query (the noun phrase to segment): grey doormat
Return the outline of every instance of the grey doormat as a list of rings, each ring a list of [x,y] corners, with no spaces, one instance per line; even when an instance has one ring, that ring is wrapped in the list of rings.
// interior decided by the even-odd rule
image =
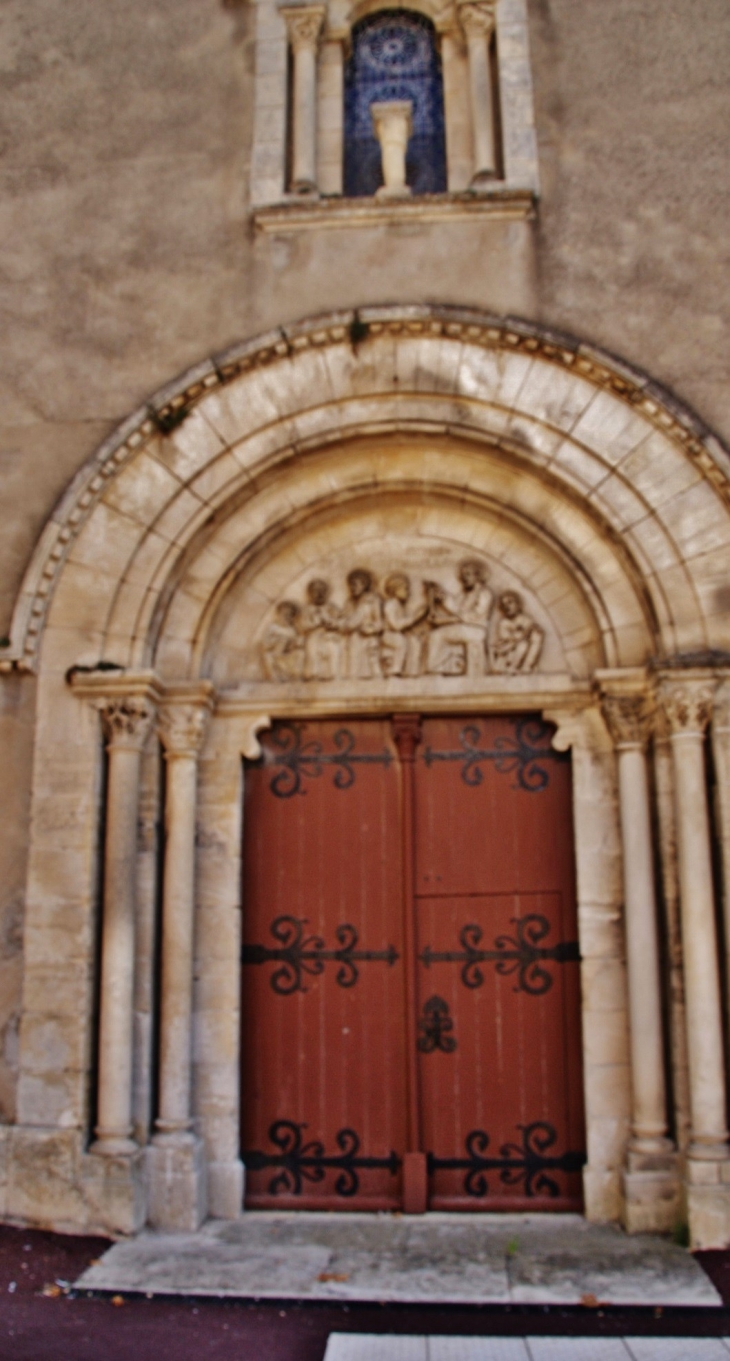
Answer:
[[[196,1234],[170,1234],[146,1231],[134,1239],[116,1243],[77,1279],[76,1288],[112,1292],[225,1297],[453,1304],[500,1303],[559,1304],[721,1305],[720,1295],[690,1253],[663,1238],[645,1235],[629,1237],[614,1225],[589,1225],[581,1216],[473,1215],[434,1213],[416,1217],[348,1213],[248,1212],[235,1221],[209,1221]]]

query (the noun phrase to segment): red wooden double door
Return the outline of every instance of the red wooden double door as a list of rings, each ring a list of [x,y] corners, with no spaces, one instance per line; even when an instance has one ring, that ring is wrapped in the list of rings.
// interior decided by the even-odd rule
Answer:
[[[551,730],[536,717],[424,718],[408,715],[392,719],[278,723],[262,740],[263,759],[245,769],[242,1037],[242,1149],[249,1207],[347,1209],[580,1209],[584,1141],[580,1047],[580,1011],[569,762],[550,747]]]

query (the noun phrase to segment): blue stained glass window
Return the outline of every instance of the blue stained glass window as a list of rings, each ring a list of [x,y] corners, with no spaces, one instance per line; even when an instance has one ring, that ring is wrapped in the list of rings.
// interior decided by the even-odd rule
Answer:
[[[365,19],[353,29],[352,53],[345,71],[345,136],[344,191],[346,196],[371,196],[382,185],[381,150],[374,132],[370,107],[375,101],[410,100],[412,104],[413,134],[409,141],[406,160],[406,180],[414,195],[446,191],[446,167],[442,72],[433,27],[428,19],[418,14],[401,10],[386,10]]]

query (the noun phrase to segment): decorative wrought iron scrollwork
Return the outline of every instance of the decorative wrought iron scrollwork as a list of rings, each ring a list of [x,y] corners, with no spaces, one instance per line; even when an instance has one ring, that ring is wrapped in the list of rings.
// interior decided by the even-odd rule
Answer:
[[[319,1139],[303,1144],[302,1131],[307,1128],[306,1124],[284,1119],[275,1122],[269,1127],[268,1138],[277,1150],[274,1154],[252,1149],[242,1154],[247,1171],[258,1171],[268,1168],[280,1169],[267,1185],[269,1194],[301,1195],[304,1181],[321,1184],[328,1169],[339,1170],[334,1189],[336,1195],[346,1198],[355,1196],[359,1189],[359,1170],[385,1168],[392,1176],[397,1173],[401,1160],[393,1150],[385,1157],[360,1156],[360,1137],[354,1130],[347,1128],[340,1129],[335,1136],[335,1143],[340,1153],[326,1155],[324,1145]]]
[[[503,735],[496,737],[492,747],[480,746],[482,736],[480,728],[475,724],[468,724],[459,732],[460,750],[439,751],[427,746],[420,757],[428,768],[437,761],[462,762],[461,777],[465,784],[475,788],[483,782],[482,762],[492,762],[500,774],[514,774],[513,787],[518,787],[530,793],[542,792],[549,784],[549,773],[543,762],[565,762],[566,754],[556,751],[550,746],[551,728],[539,718],[529,717],[515,720],[514,737]]]
[[[447,1002],[436,994],[424,1002],[423,1017],[419,1020],[419,1035],[417,1046],[420,1052],[431,1053],[438,1049],[444,1053],[452,1053],[457,1047],[457,1039],[451,1035],[454,1025]]]
[[[339,925],[334,933],[339,947],[332,949],[327,948],[324,939],[317,935],[304,936],[306,920],[284,915],[277,918],[271,923],[270,932],[279,945],[271,947],[260,944],[244,944],[242,951],[242,963],[260,965],[274,961],[281,965],[271,974],[270,985],[273,991],[283,996],[307,991],[303,981],[303,975],[317,976],[323,973],[327,961],[339,963],[335,979],[339,987],[348,988],[355,986],[359,978],[358,963],[380,961],[392,966],[398,959],[398,953],[392,945],[383,950],[371,950],[357,949],[359,937],[355,928],[347,923]]]
[[[559,1185],[550,1172],[574,1173],[581,1170],[587,1158],[583,1151],[568,1151],[561,1154],[549,1153],[557,1141],[557,1133],[553,1126],[543,1121],[536,1121],[520,1126],[521,1143],[504,1143],[499,1150],[499,1156],[488,1156],[489,1136],[484,1130],[472,1130],[465,1140],[466,1158],[440,1158],[429,1152],[427,1158],[429,1176],[440,1170],[465,1170],[464,1190],[467,1195],[476,1198],[486,1197],[490,1190],[486,1174],[493,1171],[499,1172],[499,1180],[504,1186],[521,1186],[526,1197],[547,1196],[554,1198],[560,1194]]]
[[[496,938],[492,949],[480,948],[483,932],[479,925],[471,923],[462,927],[459,937],[461,950],[435,951],[429,946],[425,946],[419,957],[425,967],[438,963],[462,963],[461,978],[464,985],[471,989],[479,988],[485,982],[480,963],[493,962],[499,975],[518,974],[514,991],[522,991],[534,996],[544,995],[553,986],[553,976],[541,963],[548,960],[560,963],[580,960],[578,941],[561,942],[547,948],[539,943],[550,933],[550,922],[541,914],[529,914],[523,918],[511,920],[516,928],[515,936],[501,935]]]
[[[355,782],[355,764],[374,764],[389,767],[394,758],[386,748],[381,752],[355,752],[355,735],[347,728],[337,729],[332,738],[335,751],[325,752],[321,740],[302,742],[302,725],[290,723],[277,723],[263,744],[263,760],[265,765],[279,768],[270,781],[269,787],[274,796],[282,799],[305,793],[303,778],[320,778],[327,766],[335,768],[333,783],[336,788],[343,791],[349,789]]]

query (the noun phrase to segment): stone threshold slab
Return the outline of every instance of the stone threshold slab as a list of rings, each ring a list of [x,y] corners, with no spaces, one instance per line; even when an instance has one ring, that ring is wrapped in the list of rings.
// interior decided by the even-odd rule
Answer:
[[[730,1356],[730,1339],[646,1337],[603,1338],[551,1337],[506,1338],[387,1335],[333,1333],[328,1340],[324,1361],[727,1361]]]
[[[247,1212],[235,1221],[209,1221],[196,1233],[144,1232],[134,1239],[117,1242],[75,1282],[76,1288],[100,1291],[244,1298],[448,1304],[511,1303],[720,1306],[720,1295],[690,1253],[665,1239],[648,1235],[628,1236],[615,1225],[591,1225],[578,1215],[535,1216],[434,1213],[413,1217],[382,1214],[288,1212]]]

